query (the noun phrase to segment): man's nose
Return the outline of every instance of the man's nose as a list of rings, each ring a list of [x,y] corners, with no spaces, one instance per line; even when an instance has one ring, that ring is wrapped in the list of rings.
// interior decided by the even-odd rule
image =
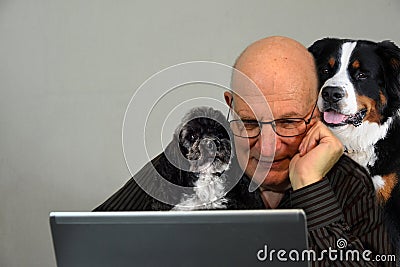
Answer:
[[[277,137],[271,126],[272,125],[264,125],[260,134],[258,138],[258,142],[260,147],[260,153],[262,157],[270,157],[274,155],[276,148],[277,143],[275,142],[278,142]]]

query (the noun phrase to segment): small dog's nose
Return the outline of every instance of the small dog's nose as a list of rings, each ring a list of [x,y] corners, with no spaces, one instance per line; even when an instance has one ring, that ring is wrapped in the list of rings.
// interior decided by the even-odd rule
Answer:
[[[208,140],[206,144],[208,149],[213,149],[214,145],[214,142],[212,140]]]
[[[331,87],[330,86],[323,88],[323,89],[321,93],[323,99],[328,102],[333,103],[337,102],[342,99],[345,95],[345,94],[344,90],[340,87]]]

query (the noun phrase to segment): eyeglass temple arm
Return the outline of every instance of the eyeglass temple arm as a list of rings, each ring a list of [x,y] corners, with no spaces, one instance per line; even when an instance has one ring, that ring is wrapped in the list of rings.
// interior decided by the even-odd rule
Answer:
[[[307,123],[308,125],[311,121],[313,117],[314,112],[317,105],[318,101],[316,101],[313,108],[312,112],[309,119],[308,118]]]

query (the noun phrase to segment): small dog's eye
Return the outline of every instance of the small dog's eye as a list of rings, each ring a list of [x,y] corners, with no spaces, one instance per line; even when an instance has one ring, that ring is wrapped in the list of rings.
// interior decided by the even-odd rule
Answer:
[[[227,135],[227,133],[225,132],[219,132],[217,135],[218,138],[221,139],[225,138]]]
[[[196,136],[194,134],[190,134],[189,137],[191,141],[195,140],[196,138]]]

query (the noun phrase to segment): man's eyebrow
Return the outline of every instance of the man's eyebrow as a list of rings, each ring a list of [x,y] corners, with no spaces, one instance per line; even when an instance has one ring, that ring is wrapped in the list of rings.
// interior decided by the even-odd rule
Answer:
[[[304,117],[300,114],[296,112],[291,112],[284,114],[281,116],[279,117],[284,119],[287,118],[300,118]]]
[[[241,120],[253,121],[257,121],[258,120],[254,117],[248,116],[239,116]]]
[[[274,118],[276,119],[280,119],[295,118],[302,118],[303,116],[296,112],[291,112],[284,114],[278,118]],[[238,114],[241,120],[252,120],[257,121],[256,117],[253,115],[244,114],[240,114],[240,111]]]
[[[239,110],[235,112],[237,113],[237,114],[241,120],[257,121],[257,118],[252,113],[251,116],[247,110]],[[294,111],[292,111],[282,115],[278,118],[273,118],[275,119],[279,119],[296,118],[303,118],[304,116]]]
[[[247,110],[239,110],[237,111],[236,112],[236,113],[239,117],[240,119],[245,120],[256,120],[256,119],[254,115],[255,114],[251,114],[251,116]]]

